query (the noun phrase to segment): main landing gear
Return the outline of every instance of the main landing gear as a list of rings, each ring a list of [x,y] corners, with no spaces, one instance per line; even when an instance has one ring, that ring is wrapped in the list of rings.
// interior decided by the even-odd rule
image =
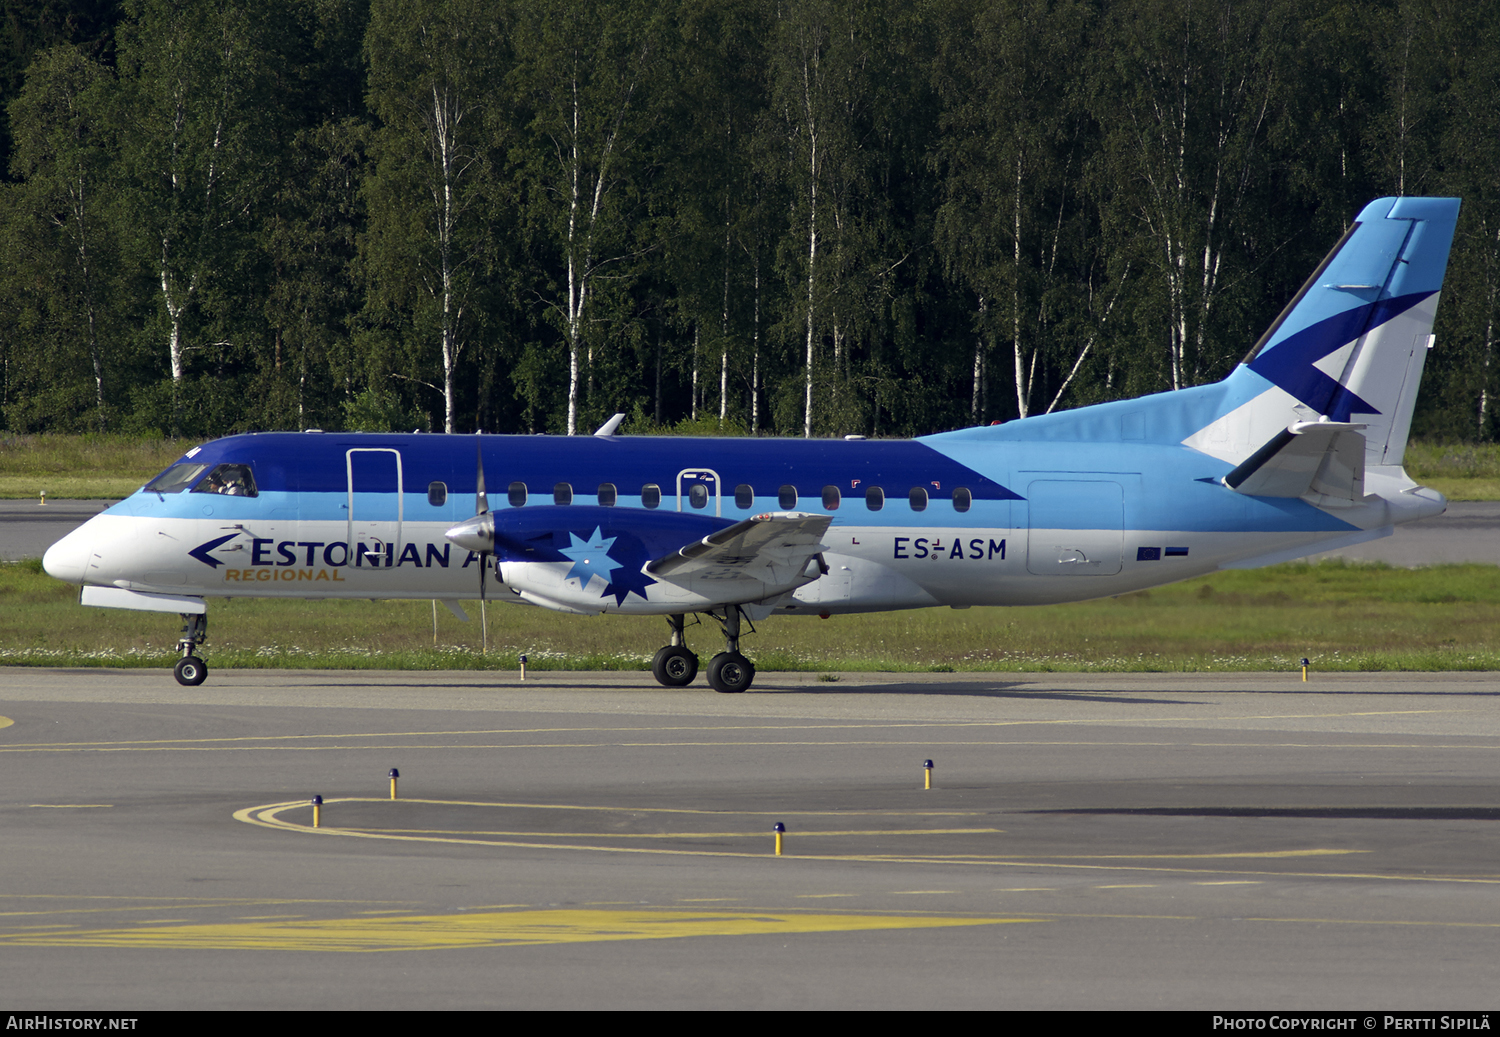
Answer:
[[[709,684],[719,693],[737,693],[746,691],[752,684],[755,672],[754,664],[739,652],[739,641],[742,613],[738,606],[725,606],[723,613],[710,613],[720,624],[725,640],[725,651],[714,656],[709,662],[707,674]],[[667,617],[671,630],[671,642],[656,653],[652,666],[654,676],[663,686],[684,687],[692,683],[699,670],[699,658],[685,646],[683,635],[684,615],[676,614]]]
[[[176,648],[182,656],[174,667],[174,675],[179,684],[186,686],[197,686],[203,683],[208,673],[208,668],[203,659],[194,654],[194,649],[205,642],[206,638],[207,619],[206,614],[182,614],[184,625]]]

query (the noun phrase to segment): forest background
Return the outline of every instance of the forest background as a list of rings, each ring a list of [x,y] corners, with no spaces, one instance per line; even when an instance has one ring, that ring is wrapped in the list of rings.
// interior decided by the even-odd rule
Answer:
[[[1222,377],[1242,356],[1367,201],[1386,194],[1458,195],[1464,202],[1414,433],[1468,443],[1496,439],[1493,357],[1500,273],[1500,5],[1421,0],[1304,5],[1282,0],[805,0],[496,0],[3,0],[0,58],[0,429],[208,437],[237,431],[296,428],[575,433],[623,410],[632,429],[794,435],[912,435],[1197,384]]]

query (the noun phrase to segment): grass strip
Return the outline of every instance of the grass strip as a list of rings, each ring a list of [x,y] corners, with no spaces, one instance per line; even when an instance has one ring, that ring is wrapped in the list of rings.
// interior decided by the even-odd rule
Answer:
[[[1500,567],[1451,564],[1417,569],[1329,561],[1214,574],[1159,589],[1079,604],[1011,608],[935,609],[830,618],[776,616],[760,623],[743,647],[761,671],[942,672],[1178,672],[1292,670],[1303,656],[1323,670],[1500,670]],[[465,624],[438,607],[427,601],[316,601],[210,598],[210,639],[204,654],[212,665],[233,667],[433,670],[444,669],[515,669],[523,652],[534,670],[645,670],[668,630],[659,617],[570,617],[512,603],[489,607],[489,653],[482,654],[478,603],[465,603],[474,620]],[[172,615],[79,607],[76,588],[51,580],[34,560],[0,567],[0,665],[160,667],[170,665],[179,623]],[[688,627],[688,643],[705,660],[723,644],[715,624]]]

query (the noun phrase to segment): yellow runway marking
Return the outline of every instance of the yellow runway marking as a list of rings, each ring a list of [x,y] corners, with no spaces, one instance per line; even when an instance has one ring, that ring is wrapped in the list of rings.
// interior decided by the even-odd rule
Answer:
[[[82,809],[105,808],[112,808],[113,804],[28,804],[26,807],[36,809]]]
[[[0,715],[0,729],[14,725],[14,720]]]
[[[1266,871],[1250,867],[1215,867],[1167,866],[1147,862],[1165,861],[1202,862],[1320,857],[1375,852],[1371,850],[1312,848],[1303,850],[1254,851],[1213,854],[1086,855],[1024,855],[989,853],[825,853],[784,855],[806,861],[863,862],[1043,869],[1055,871],[1104,871],[1170,875],[1187,878],[1231,875],[1313,879],[1500,885],[1500,874],[1392,874],[1349,872]],[[261,827],[320,836],[575,852],[764,859],[770,855],[763,849],[740,850],[608,844],[641,837],[622,833],[490,835],[469,830],[425,830],[419,833],[334,825],[318,828],[284,819],[279,815],[292,810],[310,810],[306,800],[300,800],[243,808],[233,813],[234,819]],[[621,814],[665,813],[718,815],[730,811],[638,810],[627,807],[552,806],[544,804],[504,804],[410,799],[401,802],[405,807],[417,804],[544,810],[557,809],[608,811]],[[821,831],[816,834],[825,838],[847,835],[926,837],[945,831],[993,833],[993,829],[922,830],[860,830],[854,831]],[[682,833],[678,839],[733,838],[764,839],[765,832]],[[390,802],[373,796],[325,799],[325,807],[336,822],[339,804]],[[882,811],[887,815],[922,816],[920,812]],[[816,812],[814,816],[835,816],[840,812]]]
[[[0,946],[186,949],[254,949],[359,952],[475,948],[714,936],[786,935],[1019,924],[1037,919],[805,914],[775,912],[655,910],[623,911],[584,910],[534,910],[499,913],[476,913],[370,918],[190,924],[143,930],[106,929],[52,933],[0,934]]]

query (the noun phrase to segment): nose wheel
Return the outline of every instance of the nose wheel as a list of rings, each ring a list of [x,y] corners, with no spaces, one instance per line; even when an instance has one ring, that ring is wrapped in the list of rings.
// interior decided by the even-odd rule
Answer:
[[[176,648],[181,656],[174,668],[174,676],[180,685],[196,687],[204,682],[208,674],[208,668],[203,659],[194,654],[194,650],[206,641],[207,614],[182,614],[184,625]]]
[[[208,669],[206,664],[201,658],[189,655],[179,660],[174,667],[174,675],[179,684],[186,686],[197,686],[202,684],[207,677]]]

